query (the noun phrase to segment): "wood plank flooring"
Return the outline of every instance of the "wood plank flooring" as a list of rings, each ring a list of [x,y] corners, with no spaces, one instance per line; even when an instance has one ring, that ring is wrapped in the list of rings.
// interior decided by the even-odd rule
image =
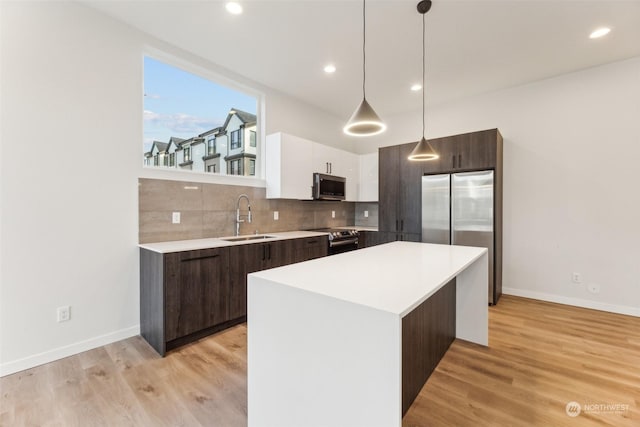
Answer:
[[[640,318],[619,315],[507,296],[503,296],[498,305],[490,308],[490,346],[486,348],[456,339],[403,419],[403,427],[428,426],[640,426]],[[245,426],[247,422],[246,383],[246,324],[237,326],[172,352],[163,360],[138,336],[0,379],[0,426]],[[575,417],[569,417],[564,409],[571,400],[581,404],[581,413]]]

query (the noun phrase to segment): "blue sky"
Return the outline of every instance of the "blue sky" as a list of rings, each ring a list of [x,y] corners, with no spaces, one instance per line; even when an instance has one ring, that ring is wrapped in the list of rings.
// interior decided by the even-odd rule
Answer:
[[[165,142],[172,136],[186,139],[223,124],[230,109],[235,108],[256,114],[257,102],[256,98],[244,94],[151,58],[144,57],[144,152],[149,151],[154,140]]]

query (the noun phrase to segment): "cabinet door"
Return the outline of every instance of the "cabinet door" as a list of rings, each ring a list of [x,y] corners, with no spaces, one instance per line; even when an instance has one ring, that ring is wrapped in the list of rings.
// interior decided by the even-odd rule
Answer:
[[[340,150],[323,144],[313,143],[312,146],[312,158],[313,172],[317,172],[325,174],[329,174],[344,177],[344,174],[340,175],[341,171],[340,158]]]
[[[295,239],[290,240],[274,241],[275,242],[266,243],[266,257],[267,261],[266,268],[273,268],[290,264],[295,263]]]
[[[397,215],[398,191],[399,185],[399,155],[400,151],[398,146],[392,146],[379,148],[379,230],[387,232],[395,232],[399,227]]]
[[[466,160],[464,158],[461,165],[466,168],[476,170],[491,169],[496,167],[497,153],[497,129],[491,129],[493,130],[488,130],[469,134],[469,151]]]
[[[300,262],[326,256],[328,255],[328,236],[320,236],[318,237],[304,238],[295,240],[294,258],[294,262]]]
[[[267,136],[265,149],[266,165],[265,177],[266,181],[266,198],[311,199],[312,195],[311,189],[313,168],[312,163],[312,150],[313,142],[305,139],[282,133],[276,133]]]
[[[267,256],[267,243],[252,243],[229,247],[230,255],[229,267],[230,273],[229,312],[230,319],[235,319],[247,315],[247,274],[265,269],[267,264],[266,254]]]
[[[228,292],[229,248],[218,248],[165,254],[165,271],[166,315],[165,320],[166,342],[224,322],[230,320],[227,302]]]
[[[399,220],[399,225],[396,231],[406,233],[421,233],[421,190],[422,162],[416,162],[408,160],[408,157],[415,145],[412,143],[399,145],[399,172],[398,205],[397,219]]]

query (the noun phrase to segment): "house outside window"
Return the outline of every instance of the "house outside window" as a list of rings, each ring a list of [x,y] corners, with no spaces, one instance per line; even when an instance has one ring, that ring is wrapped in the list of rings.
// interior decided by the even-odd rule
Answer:
[[[216,166],[215,164],[213,165],[209,165],[207,168],[207,172],[212,173],[216,173]]]
[[[228,174],[231,175],[241,175],[243,174],[242,167],[242,159],[236,159],[238,160],[233,160],[229,162],[229,170]]]
[[[256,132],[254,131],[250,131],[250,146],[252,147],[256,147]]]
[[[216,149],[215,138],[212,138],[208,140],[207,145],[207,154],[210,155],[216,154]]]
[[[255,161],[254,159],[250,159],[249,162],[249,175],[254,176],[255,176]]]
[[[232,131],[231,134],[231,149],[235,149],[243,147],[242,146],[242,134],[241,129],[237,129],[239,130]]]
[[[175,162],[175,152],[169,154],[169,165],[170,167],[174,167],[176,163]]]
[[[159,166],[159,161],[158,154],[154,155],[154,166]]]
[[[185,147],[184,150],[184,162],[187,162],[191,160],[191,147]]]

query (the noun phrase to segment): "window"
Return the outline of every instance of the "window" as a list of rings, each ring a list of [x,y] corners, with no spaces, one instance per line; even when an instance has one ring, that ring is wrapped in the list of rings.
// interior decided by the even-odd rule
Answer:
[[[228,174],[231,175],[243,175],[242,166],[242,159],[236,159],[238,160],[233,160],[229,162],[229,170]]]
[[[208,165],[207,167],[207,171],[210,173],[216,173],[216,165],[214,164],[212,165]]]
[[[259,135],[255,135],[256,130],[260,129],[257,116],[259,95],[247,94],[244,89],[225,78],[225,85],[215,83],[216,77],[211,70],[179,60],[180,68],[147,56],[144,59],[144,97],[143,101],[144,137],[142,154],[150,152],[152,147],[165,144],[167,148],[164,158],[149,156],[145,163],[149,168],[167,166],[203,173],[212,173],[210,169],[211,164],[205,160],[207,156],[220,155],[222,159],[230,155],[230,149],[238,150],[244,148],[245,137],[249,135],[251,147],[255,147]],[[249,166],[246,160],[235,161],[232,172],[232,161],[222,160],[227,164],[217,164],[215,173],[242,175]],[[159,151],[155,147],[153,155]],[[197,145],[200,140],[203,144]],[[177,154],[171,155],[174,150]]]
[[[255,176],[255,161],[254,159],[250,159],[249,162],[249,175],[254,176]]]
[[[231,144],[230,148],[233,149],[241,148],[242,146],[242,134],[241,129],[237,129],[239,130],[232,131],[231,134]]]

